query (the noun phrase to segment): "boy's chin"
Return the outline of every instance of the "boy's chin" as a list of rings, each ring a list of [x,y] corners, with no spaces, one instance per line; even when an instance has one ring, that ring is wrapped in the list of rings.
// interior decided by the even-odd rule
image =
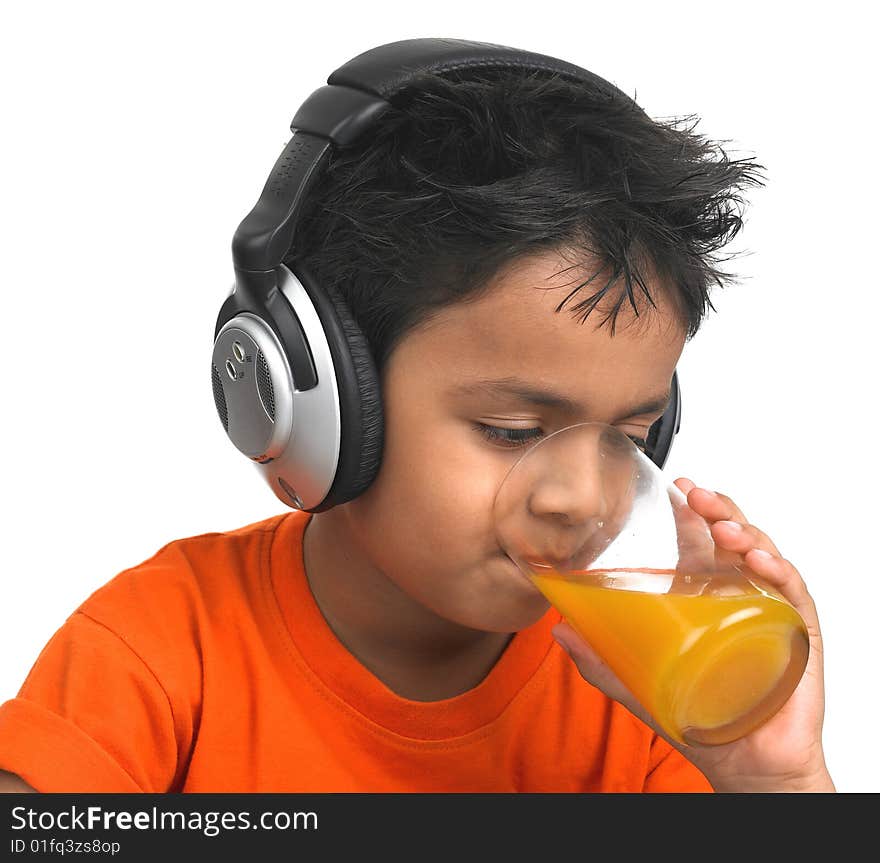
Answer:
[[[484,561],[470,570],[463,570],[455,588],[456,598],[451,604],[449,596],[436,597],[434,602],[421,601],[442,618],[472,630],[490,633],[513,633],[529,628],[541,620],[550,607],[550,603],[527,576],[504,553],[496,553],[488,562]]]
[[[499,599],[493,607],[484,609],[477,619],[469,621],[467,625],[475,629],[488,632],[505,633],[518,632],[534,625],[541,620],[550,607],[549,602],[540,594],[528,594],[515,600],[507,597]]]
[[[550,607],[549,602],[533,583],[506,554],[500,553],[493,562],[500,579],[493,591],[493,604],[482,609],[482,624],[476,628],[494,632],[516,632],[527,628],[538,622]]]
[[[487,628],[487,631],[516,633],[529,628],[539,622],[546,613],[550,605],[545,601],[538,611],[530,614],[510,615],[507,619],[507,623],[498,621],[497,625],[493,625],[492,628]]]

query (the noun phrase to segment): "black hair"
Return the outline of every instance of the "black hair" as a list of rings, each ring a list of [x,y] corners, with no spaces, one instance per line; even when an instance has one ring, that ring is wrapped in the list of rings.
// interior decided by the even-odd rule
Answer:
[[[575,287],[555,310],[559,312],[575,293],[605,271],[608,280],[571,309],[584,320],[615,285],[624,287],[599,326],[610,320],[612,336],[619,311],[627,299],[638,317],[635,284],[653,307],[657,307],[645,281],[653,273],[670,298],[689,340],[712,305],[708,286],[735,278],[717,268],[716,252],[737,234],[742,225],[740,188],[762,184],[754,161],[729,159],[722,147],[692,132],[698,121],[692,116],[664,123],[650,118],[628,95],[571,81],[555,73],[505,69],[422,75],[417,85],[392,98],[392,107],[362,141],[334,151],[301,216],[294,242],[285,260],[294,270],[300,260],[320,284],[330,285],[343,297],[366,337],[379,373],[401,336],[444,306],[476,298],[500,269],[527,255],[563,250],[577,272],[599,260],[601,267]]]

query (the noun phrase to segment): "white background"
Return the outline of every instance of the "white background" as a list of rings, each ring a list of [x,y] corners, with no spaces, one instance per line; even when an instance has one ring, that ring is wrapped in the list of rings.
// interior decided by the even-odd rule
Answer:
[[[875,51],[863,3],[803,4],[673,2],[636,4],[547,3],[336,4],[251,3],[27,3],[6,11],[0,41],[4,133],[0,141],[4,391],[2,435],[3,545],[0,597],[0,701],[13,697],[43,645],[71,611],[97,587],[175,538],[241,526],[282,511],[282,505],[225,436],[215,412],[208,372],[216,314],[231,285],[231,235],[259,194],[299,104],[339,65],[370,47],[400,39],[429,36],[495,42],[567,59],[613,81],[656,119],[698,114],[697,132],[725,144],[732,157],[752,155],[767,168],[767,187],[749,192],[743,232],[726,251],[740,254],[727,264],[742,280],[713,295],[716,308],[682,357],[683,423],[666,471],[729,494],[802,572],[819,608],[826,645],[826,754],[832,774],[841,791],[880,791],[877,743],[880,588],[873,542],[877,534],[877,331],[875,113]]]

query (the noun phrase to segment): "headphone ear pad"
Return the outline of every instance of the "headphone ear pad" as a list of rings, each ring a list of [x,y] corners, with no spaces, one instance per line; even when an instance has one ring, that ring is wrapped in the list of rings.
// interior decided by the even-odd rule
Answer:
[[[646,437],[646,453],[653,462],[662,470],[668,458],[674,438],[680,429],[681,417],[681,392],[676,368],[672,375],[669,403],[663,415],[652,424]]]
[[[384,422],[379,379],[367,340],[351,313],[343,297],[333,288],[319,287],[311,275],[301,267],[296,267],[296,276],[309,294],[324,329],[336,373],[341,423],[340,449],[336,475],[324,500],[310,511],[320,512],[353,499],[366,490],[378,472],[383,452]]]

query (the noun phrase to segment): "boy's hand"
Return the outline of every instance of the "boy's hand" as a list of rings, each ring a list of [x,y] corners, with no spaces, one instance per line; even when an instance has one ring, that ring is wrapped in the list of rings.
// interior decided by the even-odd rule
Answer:
[[[804,620],[809,634],[810,652],[806,670],[796,690],[778,713],[748,735],[730,743],[717,746],[687,746],[671,739],[662,731],[611,670],[567,622],[553,628],[554,637],[571,655],[584,679],[624,706],[663,737],[702,771],[716,791],[751,792],[780,791],[835,791],[825,764],[821,738],[824,709],[824,692],[822,643],[816,608],[797,569],[781,555],[767,535],[749,523],[730,498],[697,487],[689,479],[679,478],[674,483],[687,497],[688,505],[708,523],[720,557],[741,562],[779,591],[794,607]]]

